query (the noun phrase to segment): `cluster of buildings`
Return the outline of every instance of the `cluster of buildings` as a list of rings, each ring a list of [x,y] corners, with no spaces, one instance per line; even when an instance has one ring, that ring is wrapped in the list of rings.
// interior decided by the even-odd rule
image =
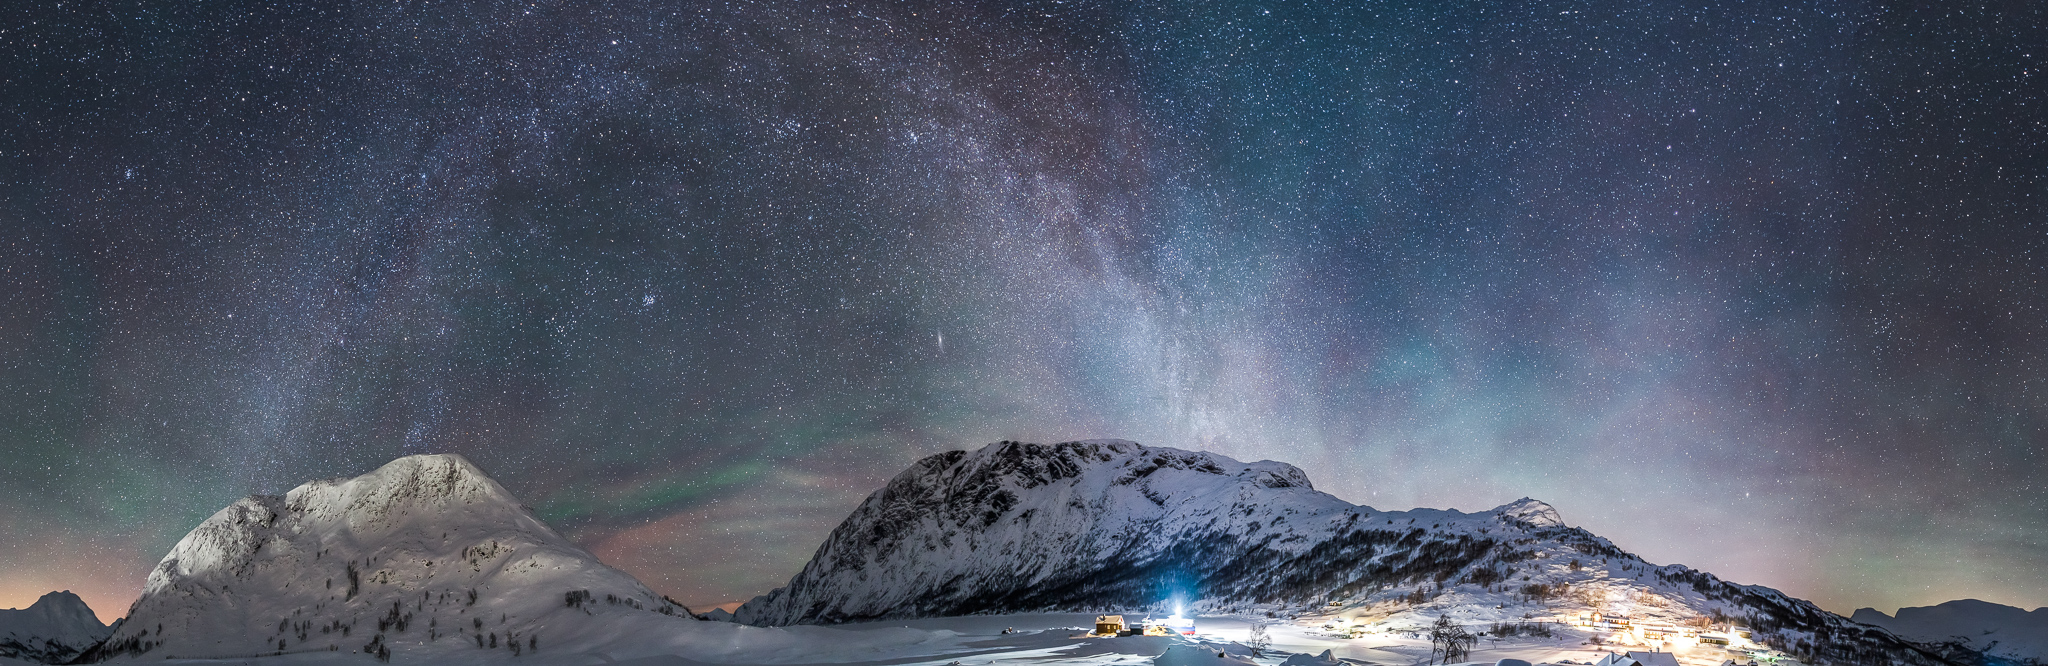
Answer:
[[[1672,625],[1666,623],[1633,621],[1627,616],[1605,614],[1598,612],[1581,612],[1574,624],[1582,628],[1609,633],[1610,640],[1622,643],[1681,649],[1694,648],[1717,648],[1749,658],[1749,663],[1774,662],[1784,659],[1784,655],[1752,641],[1752,632],[1744,627],[1731,625],[1714,628],[1702,628]],[[1654,652],[1629,652],[1627,656],[1609,655],[1618,659],[1630,659],[1637,655],[1669,654]],[[1597,666],[1635,666],[1631,664],[1603,662]],[[1637,660],[1636,665],[1653,666],[1658,662]],[[1724,666],[1736,664],[1735,660],[1724,661]]]
[[[1645,645],[1665,644],[1680,647],[1717,647],[1730,648],[1747,643],[1752,635],[1748,629],[1736,626],[1726,626],[1716,629],[1707,629],[1663,623],[1633,621],[1626,616],[1604,614],[1599,612],[1581,612],[1574,624],[1582,628],[1608,632],[1628,642]]]
[[[1096,617],[1095,630],[1091,636],[1102,637],[1131,636],[1139,635],[1152,636],[1195,635],[1195,620],[1177,615],[1161,620],[1146,619],[1135,625],[1128,624],[1122,615],[1104,615]]]

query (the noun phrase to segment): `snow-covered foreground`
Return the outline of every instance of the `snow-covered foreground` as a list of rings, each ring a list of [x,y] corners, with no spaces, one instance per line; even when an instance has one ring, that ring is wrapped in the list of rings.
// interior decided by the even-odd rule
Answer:
[[[1404,665],[1425,663],[1429,652],[1428,640],[1400,635],[1370,635],[1351,639],[1325,632],[1313,623],[1268,622],[1273,647],[1255,658],[1244,645],[1254,620],[1240,617],[1201,617],[1194,637],[1083,637],[1095,616],[1083,614],[1020,614],[933,618],[820,627],[761,628],[721,623],[680,621],[616,627],[607,648],[574,654],[541,652],[514,658],[501,651],[479,651],[473,655],[434,653],[436,664],[503,663],[545,665],[689,666],[699,664],[914,666],[1033,664],[1049,666],[1246,666]],[[1506,657],[1538,664],[1589,664],[1607,653],[1584,643],[1589,637],[1569,630],[1552,639],[1520,638],[1493,643],[1482,640],[1467,663],[1489,665]],[[365,665],[379,663],[363,654],[321,652],[226,660],[166,660],[170,664],[247,664],[252,666]],[[1679,653],[1681,664],[1714,666],[1736,655],[1714,648]],[[410,661],[400,649],[393,662]],[[1333,661],[1316,658],[1327,650]]]
[[[1294,653],[1317,654],[1328,649],[1335,657],[1355,664],[1400,665],[1427,663],[1431,648],[1426,635],[1403,632],[1381,634],[1369,633],[1353,639],[1320,628],[1320,619],[1297,623],[1267,620],[1273,650]],[[1491,665],[1502,659],[1520,659],[1536,664],[1590,664],[1610,653],[1626,654],[1630,650],[1647,651],[1643,646],[1592,645],[1593,632],[1560,627],[1551,638],[1518,637],[1496,640],[1480,639],[1466,663]],[[1245,641],[1254,620],[1240,617],[1204,617],[1198,625],[1200,638],[1216,643]],[[1675,655],[1684,666],[1716,666],[1727,660],[1748,663],[1748,656],[1737,652],[1709,646],[1677,649]],[[1262,659],[1260,663],[1278,663],[1281,659]],[[1781,665],[1796,663],[1782,660]]]

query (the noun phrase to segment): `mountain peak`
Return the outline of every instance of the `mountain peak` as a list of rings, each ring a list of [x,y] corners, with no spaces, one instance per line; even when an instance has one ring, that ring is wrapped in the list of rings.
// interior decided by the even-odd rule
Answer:
[[[1241,614],[1250,611],[1371,619],[1378,630],[1415,631],[1458,610],[1461,622],[1558,622],[1596,611],[1662,624],[1693,624],[1718,618],[1748,618],[1762,641],[1780,646],[1831,634],[1842,663],[1936,664],[1884,632],[1846,632],[1847,621],[1769,588],[1736,585],[1682,565],[1655,567],[1586,530],[1565,526],[1554,506],[1528,497],[1478,513],[1426,508],[1390,512],[1354,505],[1311,488],[1299,468],[1273,461],[1241,462],[1221,455],[1108,440],[1041,444],[1004,441],[971,452],[955,451],[925,458],[873,494],[838,527],[790,584],[743,604],[733,615],[741,624],[780,625],[980,613],[1107,610]]]
[[[1525,497],[1496,508],[1492,510],[1504,519],[1512,519],[1539,527],[1561,527],[1565,526],[1558,511],[1552,506],[1544,502]]]
[[[1045,444],[1004,440],[973,451],[950,451],[922,459],[870,496],[827,539],[808,566],[787,585],[743,605],[734,615],[742,623],[775,625],[1082,605],[1115,606],[1154,602],[1152,586],[1168,580],[1174,559],[1156,557],[1177,544],[1223,539],[1290,551],[1308,547],[1308,541],[1288,538],[1296,525],[1356,524],[1361,519],[1354,506],[1315,490],[1301,469],[1274,461],[1243,462],[1213,453],[1147,446],[1124,440],[1087,440]],[[1092,579],[1104,566],[1122,567],[1119,581]]]
[[[401,457],[358,477],[309,482],[288,492],[283,503],[286,510],[345,516],[352,530],[373,530],[391,527],[413,516],[433,516],[454,508],[469,514],[489,513],[491,519],[527,517],[517,498],[464,457],[456,454],[423,454]],[[275,501],[254,496],[245,502]]]
[[[0,656],[61,664],[105,637],[110,631],[80,597],[67,590],[47,593],[27,608],[0,610]]]
[[[953,468],[952,473],[979,485],[1002,477],[1025,489],[1056,482],[1099,468],[1128,470],[1126,484],[1164,469],[1198,474],[1241,478],[1266,488],[1313,488],[1306,474],[1290,464],[1268,461],[1245,463],[1211,453],[1162,447],[1149,447],[1127,439],[1094,439],[1045,444],[1006,440],[992,443],[972,452],[955,451],[928,457],[905,473],[915,477]]]
[[[468,649],[558,649],[602,643],[604,632],[589,629],[622,621],[672,621],[676,608],[630,576],[607,566],[524,510],[515,497],[460,455],[406,455],[358,477],[309,482],[279,496],[252,496],[235,502],[194,529],[152,571],[127,620],[88,660],[127,656],[214,657],[348,649],[426,655]]]
[[[1907,639],[1932,642],[1959,641],[1974,649],[1987,651],[1988,655],[2016,660],[2048,659],[2048,614],[2038,610],[2030,613],[2022,608],[1974,599],[1961,599],[1923,607],[1901,607],[1894,616],[1869,608],[1857,609],[1850,620],[1883,628]]]
[[[80,597],[68,590],[53,591],[39,597],[27,610],[33,610],[42,609],[46,611],[59,611],[68,612],[82,609],[90,615],[90,610],[86,603]]]
[[[55,624],[104,627],[98,620],[96,615],[82,598],[68,590],[48,592],[27,608],[10,612],[22,614]]]
[[[365,486],[380,485],[390,488],[396,493],[410,497],[448,499],[471,498],[483,495],[492,495],[510,498],[509,494],[485,473],[460,454],[418,454],[398,458],[369,473],[348,481]]]

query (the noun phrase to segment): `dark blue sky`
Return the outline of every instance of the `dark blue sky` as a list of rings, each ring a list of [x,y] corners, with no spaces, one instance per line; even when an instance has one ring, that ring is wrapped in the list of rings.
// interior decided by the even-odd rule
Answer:
[[[1302,465],[1321,489],[1373,507],[1483,509],[1527,495],[1656,562],[1680,562],[1810,598],[1837,612],[1975,597],[2029,608],[2048,604],[2048,460],[2044,460],[2048,129],[2041,71],[2048,19],[2033,3],[1896,7],[1864,3],[728,3],[67,3],[14,11],[0,27],[0,232],[0,562],[0,607],[73,588],[111,620],[176,538],[234,497],[362,471],[406,452],[459,451],[502,480],[553,524],[663,592],[692,603],[736,600],[780,584],[863,496],[920,455],[995,441],[1113,437]]]

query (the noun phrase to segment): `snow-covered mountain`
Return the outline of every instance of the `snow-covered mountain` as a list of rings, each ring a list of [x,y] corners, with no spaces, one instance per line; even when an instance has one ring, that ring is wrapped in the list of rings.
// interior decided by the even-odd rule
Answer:
[[[1528,498],[1479,513],[1429,509],[1378,511],[1315,490],[1301,469],[1271,461],[1246,463],[1215,454],[1145,446],[1116,439],[1046,445],[1005,441],[971,452],[954,451],[924,458],[869,497],[840,525],[788,585],[742,605],[735,620],[762,626],[991,612],[1114,609],[1233,611],[1252,608],[1368,619],[1382,626],[1423,625],[1448,612],[1467,623],[1571,620],[1595,611],[1644,623],[1743,625],[1775,645],[1825,662],[1946,664],[1944,657],[1768,588],[1733,584],[1680,565],[1655,566],[1584,530],[1567,526],[1552,506]]]
[[[47,663],[64,663],[106,638],[110,631],[79,596],[67,591],[49,592],[25,609],[0,609],[0,656]]]
[[[235,657],[318,651],[356,652],[379,656],[503,658],[527,653],[583,650],[654,619],[664,626],[695,623],[687,614],[628,575],[607,566],[539,521],[503,488],[459,455],[424,455],[401,458],[361,477],[307,483],[282,496],[249,496],[221,510],[184,537],[148,576],[144,591],[114,634],[85,659]]]
[[[1901,608],[1895,617],[1870,608],[1859,609],[1850,616],[1855,621],[1883,628],[1910,640],[1932,643],[1954,642],[1989,655],[2014,660],[2033,660],[2038,663],[2048,663],[2048,608],[2038,608],[2030,612],[2020,608],[1972,599],[1944,602],[1935,606]]]

